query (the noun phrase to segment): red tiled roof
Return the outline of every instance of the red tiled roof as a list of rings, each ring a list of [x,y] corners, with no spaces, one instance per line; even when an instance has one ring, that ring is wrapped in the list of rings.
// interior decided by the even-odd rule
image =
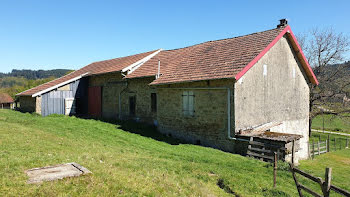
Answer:
[[[11,96],[6,93],[0,93],[0,103],[13,103],[14,101]]]
[[[62,77],[51,81],[33,88],[17,94],[19,96],[24,96],[28,95],[29,96],[44,90],[51,87],[80,76],[84,74],[89,73],[89,75],[100,74],[104,73],[120,71],[124,68],[142,59],[155,52],[156,50],[155,51],[151,51],[130,56],[117,58],[109,60],[101,61],[92,63],[80,69]]]
[[[214,41],[211,41],[188,47],[171,51],[163,51],[153,58],[151,59],[156,59],[158,56],[161,61],[161,77],[160,77],[151,83],[152,85],[185,82],[203,80],[207,80],[229,78],[233,78],[257,56],[283,31],[283,27],[238,37]],[[143,65],[128,77],[147,75],[156,74],[158,63],[154,60],[150,60]],[[141,70],[145,66],[149,68]]]
[[[259,60],[285,33],[289,32],[287,37],[290,39],[294,49],[298,52],[298,56],[301,60],[302,65],[305,69],[307,75],[312,83],[318,84],[317,80],[302,52],[289,26],[286,26],[265,31],[237,37],[207,42],[183,48],[172,50],[165,50],[161,51],[132,72],[130,72],[125,78],[133,78],[155,76],[158,70],[158,60],[160,60],[160,70],[161,76],[150,84],[153,85],[165,84],[205,80],[232,78],[237,80]],[[103,61],[93,63],[68,75],[23,92],[17,95],[31,95],[86,73],[90,75],[119,71],[128,66],[150,55],[157,51],[151,51],[144,53]]]

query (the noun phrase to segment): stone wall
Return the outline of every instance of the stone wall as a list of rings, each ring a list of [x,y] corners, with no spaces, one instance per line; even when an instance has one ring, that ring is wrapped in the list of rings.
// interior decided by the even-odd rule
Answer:
[[[92,76],[89,79],[89,86],[102,86],[102,117],[108,119],[118,119],[119,117],[123,119],[135,119],[135,120],[149,123],[154,124],[156,119],[156,113],[151,111],[151,93],[156,93],[156,89],[148,85],[154,80],[154,77],[139,78],[133,79],[123,80],[120,73],[110,73],[108,74],[104,74]],[[136,96],[136,105],[135,116],[130,116],[129,109],[129,96]],[[119,95],[121,99],[121,111],[119,108]]]
[[[106,119],[117,119],[119,114],[119,93],[125,86],[126,82],[122,80],[122,77],[119,71],[115,73],[110,73],[98,75],[91,76],[89,79],[89,86],[101,86],[102,88],[102,96],[101,94],[102,100],[101,98],[102,104],[101,108],[102,110],[102,117]]]
[[[24,112],[28,112],[31,113],[36,111],[36,98],[34,98],[30,96],[21,96],[19,97],[20,107],[20,111]]]
[[[193,143],[212,147],[231,152],[234,152],[234,141],[228,139],[227,120],[228,122],[227,107],[227,87],[232,89],[234,82],[233,78],[232,80],[219,80],[195,82],[183,84],[176,84],[161,86],[157,89],[158,93],[158,116],[159,130],[162,132]],[[187,91],[190,90],[194,92],[194,115],[192,116],[185,115],[183,112],[183,91]],[[231,105],[231,112],[233,112],[232,101],[233,99],[232,90],[230,95]],[[225,89],[205,89],[208,88],[213,88],[215,87],[220,87]],[[233,119],[231,115],[231,125],[233,125]]]
[[[151,107],[151,93],[157,93],[156,88],[148,85],[154,80],[154,77],[147,77],[144,78],[129,79],[127,87],[122,93],[121,97],[122,101],[122,110],[121,112],[124,119],[130,118],[134,119],[138,121],[146,122],[152,124],[156,124],[157,114],[156,112],[152,112]],[[129,96],[136,96],[136,105],[135,116],[130,116],[129,105]],[[157,94],[157,100],[159,97]]]
[[[282,122],[283,124],[270,130],[273,131],[287,133],[299,134],[304,136],[301,140],[301,150],[297,152],[297,157],[302,158],[307,158],[308,152],[308,142],[309,92],[308,80],[303,69],[286,38],[282,38],[239,80],[235,84],[235,131],[249,127],[274,121]]]

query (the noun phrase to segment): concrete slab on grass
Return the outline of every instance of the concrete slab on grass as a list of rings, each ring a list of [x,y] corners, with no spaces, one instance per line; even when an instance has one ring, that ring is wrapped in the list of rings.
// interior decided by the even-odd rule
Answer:
[[[89,170],[82,166],[74,162],[70,163],[62,164],[59,165],[36,168],[30,169],[24,172],[29,176],[29,180],[27,182],[28,184],[35,183],[39,183],[45,181],[51,181],[68,177],[73,177],[91,173]]]

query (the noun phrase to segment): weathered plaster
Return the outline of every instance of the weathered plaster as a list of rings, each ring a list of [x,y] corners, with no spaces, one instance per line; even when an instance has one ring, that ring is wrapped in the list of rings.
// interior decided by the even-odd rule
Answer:
[[[303,70],[287,39],[283,37],[240,79],[235,85],[235,131],[245,128],[262,124],[269,122],[276,121],[283,122],[283,124],[277,127],[271,129],[272,131],[297,134],[305,136],[301,139],[301,150],[297,152],[299,158],[306,158],[308,154],[308,121],[309,113],[308,109],[309,99],[309,88],[307,79]]]

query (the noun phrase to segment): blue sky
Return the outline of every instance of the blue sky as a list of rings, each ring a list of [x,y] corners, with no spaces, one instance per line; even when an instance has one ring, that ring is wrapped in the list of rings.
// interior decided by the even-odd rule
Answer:
[[[294,33],[304,32],[314,27],[333,27],[335,31],[350,35],[350,0],[328,1],[295,1],[185,1],[178,0],[174,1],[96,1],[62,0],[58,1],[36,0],[0,0],[0,72],[8,72],[14,69],[52,69],[57,68],[78,69],[94,61],[109,59],[161,48],[170,49],[188,46],[206,41],[232,37],[275,28],[279,19],[284,18],[288,19]]]

